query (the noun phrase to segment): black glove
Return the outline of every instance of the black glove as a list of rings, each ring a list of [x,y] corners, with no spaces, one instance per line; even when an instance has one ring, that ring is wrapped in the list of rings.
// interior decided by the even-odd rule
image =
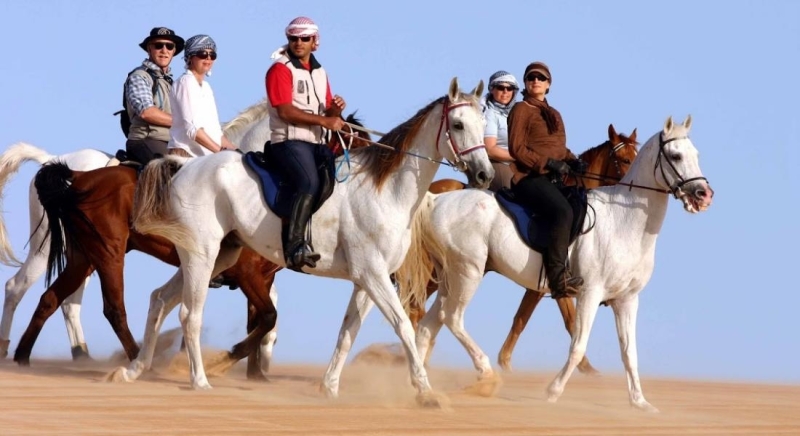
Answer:
[[[571,169],[574,173],[582,175],[586,173],[588,166],[586,162],[580,159],[572,159],[565,162]]]
[[[570,171],[570,167],[564,161],[552,159],[553,158],[548,158],[546,165],[545,163],[545,168],[552,172],[557,173],[563,175],[567,175]]]

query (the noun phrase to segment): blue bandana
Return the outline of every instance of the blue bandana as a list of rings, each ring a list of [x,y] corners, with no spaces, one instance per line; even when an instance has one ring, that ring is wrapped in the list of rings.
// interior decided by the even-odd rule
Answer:
[[[188,61],[191,56],[199,52],[207,50],[216,51],[216,44],[210,36],[201,34],[193,36],[186,41],[184,55],[184,59]]]

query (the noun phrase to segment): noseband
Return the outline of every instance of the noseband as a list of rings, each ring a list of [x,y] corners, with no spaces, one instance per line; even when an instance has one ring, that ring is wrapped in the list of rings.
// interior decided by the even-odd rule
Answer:
[[[464,172],[468,169],[467,163],[460,157],[478,149],[486,148],[485,144],[482,143],[461,151],[460,152],[454,139],[450,133],[451,128],[450,123],[449,112],[454,109],[459,107],[473,105],[469,102],[464,102],[451,105],[447,99],[443,103],[442,116],[437,134],[436,145],[438,150],[443,129],[447,142],[450,146],[454,157],[453,161],[446,157],[446,153],[440,153],[448,162],[450,165],[459,171]]]
[[[708,184],[708,180],[702,176],[686,179],[679,173],[677,169],[671,161],[665,154],[664,147],[671,142],[684,139],[688,139],[688,136],[677,137],[666,140],[664,140],[663,133],[659,136],[659,153],[654,168],[654,178],[656,170],[660,168],[662,177],[665,183],[668,183],[662,160],[667,163],[677,179],[675,182],[669,185],[669,191],[676,199],[680,199],[680,195],[682,187],[689,183],[700,180],[704,181]]]

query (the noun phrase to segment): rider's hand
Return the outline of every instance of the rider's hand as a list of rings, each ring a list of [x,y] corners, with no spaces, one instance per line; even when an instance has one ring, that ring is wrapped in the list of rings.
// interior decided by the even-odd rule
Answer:
[[[339,117],[329,117],[325,116],[323,122],[323,126],[329,130],[334,131],[338,131],[342,129],[345,125],[344,120]]]
[[[340,96],[339,95],[335,95],[332,100],[332,105],[340,112],[341,112],[345,109],[346,105],[346,103],[344,99]]]
[[[588,168],[588,164],[584,161],[580,159],[571,159],[566,161],[567,164],[571,169],[574,173],[582,175],[585,174]]]
[[[545,164],[545,168],[552,172],[557,173],[563,175],[567,175],[570,171],[570,167],[563,161],[550,158],[549,157],[547,163]]]

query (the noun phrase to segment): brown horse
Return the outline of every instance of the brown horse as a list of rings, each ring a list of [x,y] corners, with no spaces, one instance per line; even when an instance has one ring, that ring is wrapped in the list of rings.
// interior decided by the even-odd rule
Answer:
[[[132,250],[141,251],[173,266],[179,266],[179,259],[173,244],[161,237],[141,234],[129,228],[138,173],[136,169],[124,165],[102,168],[87,172],[73,171],[62,163],[44,165],[35,178],[35,185],[49,222],[49,236],[51,243],[46,280],[49,286],[43,295],[15,352],[14,360],[21,365],[29,365],[32,348],[44,324],[66,298],[74,293],[87,276],[96,270],[100,280],[105,314],[130,360],[138,357],[139,347],[129,331],[124,303],[123,269],[125,253]],[[271,263],[245,246],[236,264],[221,273],[223,283],[240,287],[248,300],[248,336],[231,350],[228,356],[233,363],[249,355],[247,374],[248,379],[263,379],[256,351],[261,340],[275,325],[277,312],[269,294],[275,275],[282,267]],[[342,153],[342,145],[337,135],[333,135],[329,146],[338,155]],[[369,145],[356,137],[349,146],[354,149]],[[351,115],[345,120],[360,126],[355,116]],[[357,132],[360,138],[370,140],[369,133]],[[56,273],[58,278],[50,285],[51,279]],[[159,303],[151,300],[151,305]]]
[[[615,184],[628,170],[637,152],[636,129],[628,136],[616,132],[611,123],[608,128],[608,137],[607,141],[582,153],[579,157],[588,164],[586,175],[577,180],[571,176],[566,179],[567,184],[581,183],[588,189]],[[498,363],[505,370],[511,370],[511,355],[515,345],[537,305],[545,295],[534,290],[527,289],[520,304],[508,336],[498,356]],[[575,305],[571,298],[556,299],[567,331],[573,336],[575,321]],[[442,179],[431,184],[429,191],[435,194],[462,189],[466,187],[462,182],[450,179]],[[410,318],[415,328],[426,312],[423,306],[413,300],[409,302]],[[597,373],[585,356],[577,368],[584,373]],[[438,288],[438,284],[432,280],[427,284],[427,293],[428,299]]]

